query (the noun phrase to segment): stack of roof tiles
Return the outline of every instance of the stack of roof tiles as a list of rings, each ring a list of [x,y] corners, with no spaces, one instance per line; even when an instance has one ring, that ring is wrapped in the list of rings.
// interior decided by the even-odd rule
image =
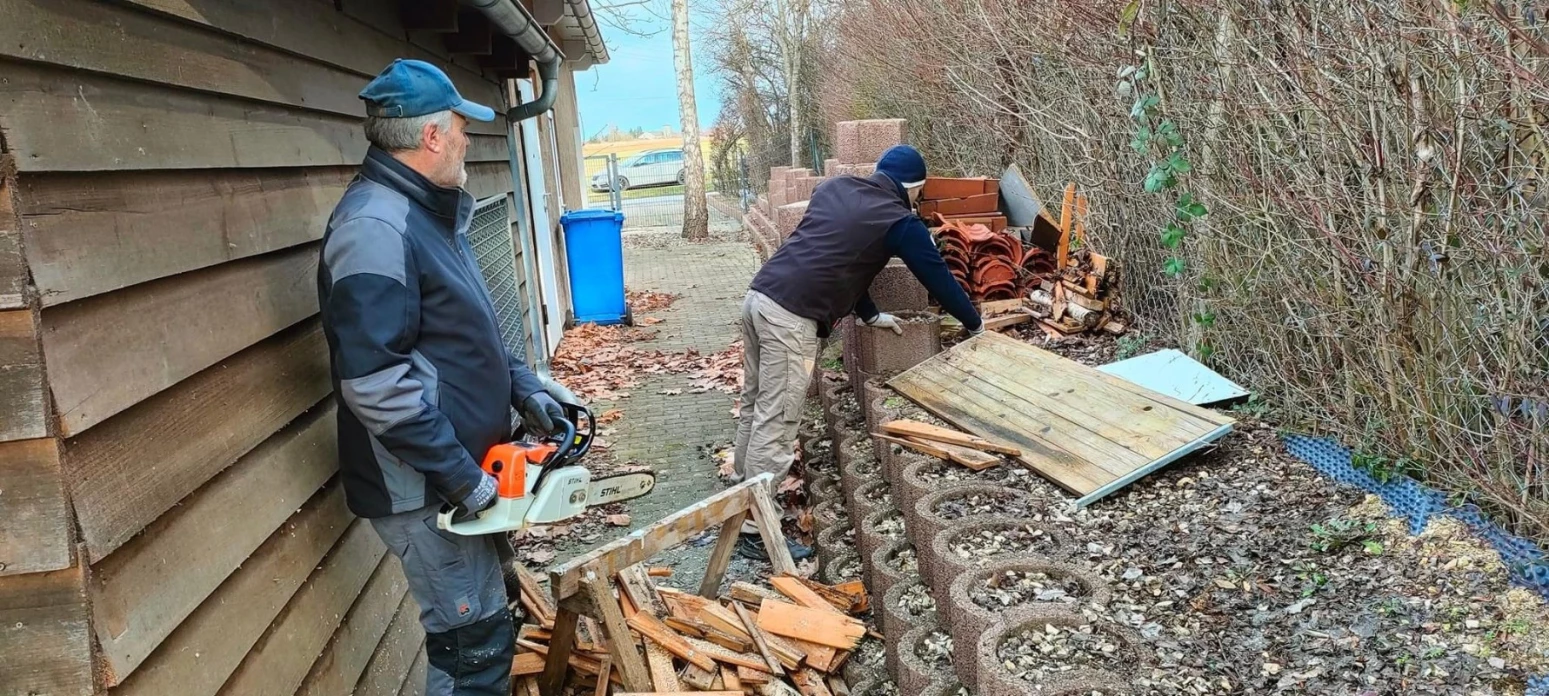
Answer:
[[[1040,275],[1054,270],[1053,258],[1040,247],[1024,245],[1018,236],[1004,233],[1007,218],[999,212],[998,180],[983,178],[950,178],[930,177],[922,191],[919,212],[934,228],[941,252],[954,276],[975,301],[1009,299],[1025,296],[1029,289],[1038,285]]]

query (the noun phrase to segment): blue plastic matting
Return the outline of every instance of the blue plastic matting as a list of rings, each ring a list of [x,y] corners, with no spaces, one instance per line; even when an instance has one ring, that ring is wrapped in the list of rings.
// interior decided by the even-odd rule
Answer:
[[[1407,477],[1385,482],[1379,481],[1368,472],[1353,466],[1351,451],[1330,438],[1301,435],[1288,435],[1283,438],[1289,453],[1307,463],[1325,475],[1347,485],[1352,485],[1380,497],[1395,514],[1407,518],[1411,534],[1419,534],[1434,516],[1445,515],[1460,520],[1495,549],[1509,569],[1513,583],[1530,589],[1549,601],[1549,554],[1529,540],[1510,534],[1488,519],[1479,508],[1471,504],[1455,505],[1449,502],[1446,495]],[[1549,696],[1549,675],[1529,678],[1527,696]]]

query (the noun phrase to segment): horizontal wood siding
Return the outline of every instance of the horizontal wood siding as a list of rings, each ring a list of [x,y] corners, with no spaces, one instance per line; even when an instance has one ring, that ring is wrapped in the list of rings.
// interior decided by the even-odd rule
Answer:
[[[424,635],[402,571],[368,523],[348,511],[337,471],[336,410],[315,292],[319,244],[329,216],[367,153],[360,88],[396,58],[419,58],[442,66],[466,98],[504,110],[503,88],[468,56],[448,57],[438,35],[404,28],[397,0],[0,0],[0,337],[0,694],[163,696],[423,693]],[[468,125],[467,189],[479,199],[514,191],[505,121]]]

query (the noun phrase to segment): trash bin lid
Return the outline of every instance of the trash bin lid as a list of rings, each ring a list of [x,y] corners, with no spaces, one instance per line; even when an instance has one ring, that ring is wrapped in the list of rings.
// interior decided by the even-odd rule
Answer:
[[[562,225],[574,222],[605,220],[622,220],[622,213],[609,209],[581,209],[567,212],[561,215],[560,221]]]

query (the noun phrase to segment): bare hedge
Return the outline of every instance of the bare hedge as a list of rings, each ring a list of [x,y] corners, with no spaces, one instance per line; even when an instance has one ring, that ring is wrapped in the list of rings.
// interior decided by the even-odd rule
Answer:
[[[1092,244],[1126,264],[1128,305],[1145,331],[1171,339],[1260,392],[1287,427],[1330,433],[1357,447],[1362,461],[1382,472],[1412,471],[1495,512],[1522,533],[1549,539],[1549,379],[1545,170],[1549,162],[1549,39],[1531,4],[1404,0],[1277,2],[1266,0],[1039,0],[1017,1],[858,0],[848,4],[837,32],[839,59],[825,70],[820,102],[826,119],[905,117],[913,138],[939,170],[990,174],[1015,161],[1050,200],[1070,180],[1089,193]],[[1156,97],[1145,125],[1154,132],[1163,118],[1176,127],[1187,170],[1168,191],[1148,192],[1141,184],[1169,149],[1155,137],[1137,143],[1136,101]],[[1172,250],[1161,239],[1184,191],[1208,209]]]

